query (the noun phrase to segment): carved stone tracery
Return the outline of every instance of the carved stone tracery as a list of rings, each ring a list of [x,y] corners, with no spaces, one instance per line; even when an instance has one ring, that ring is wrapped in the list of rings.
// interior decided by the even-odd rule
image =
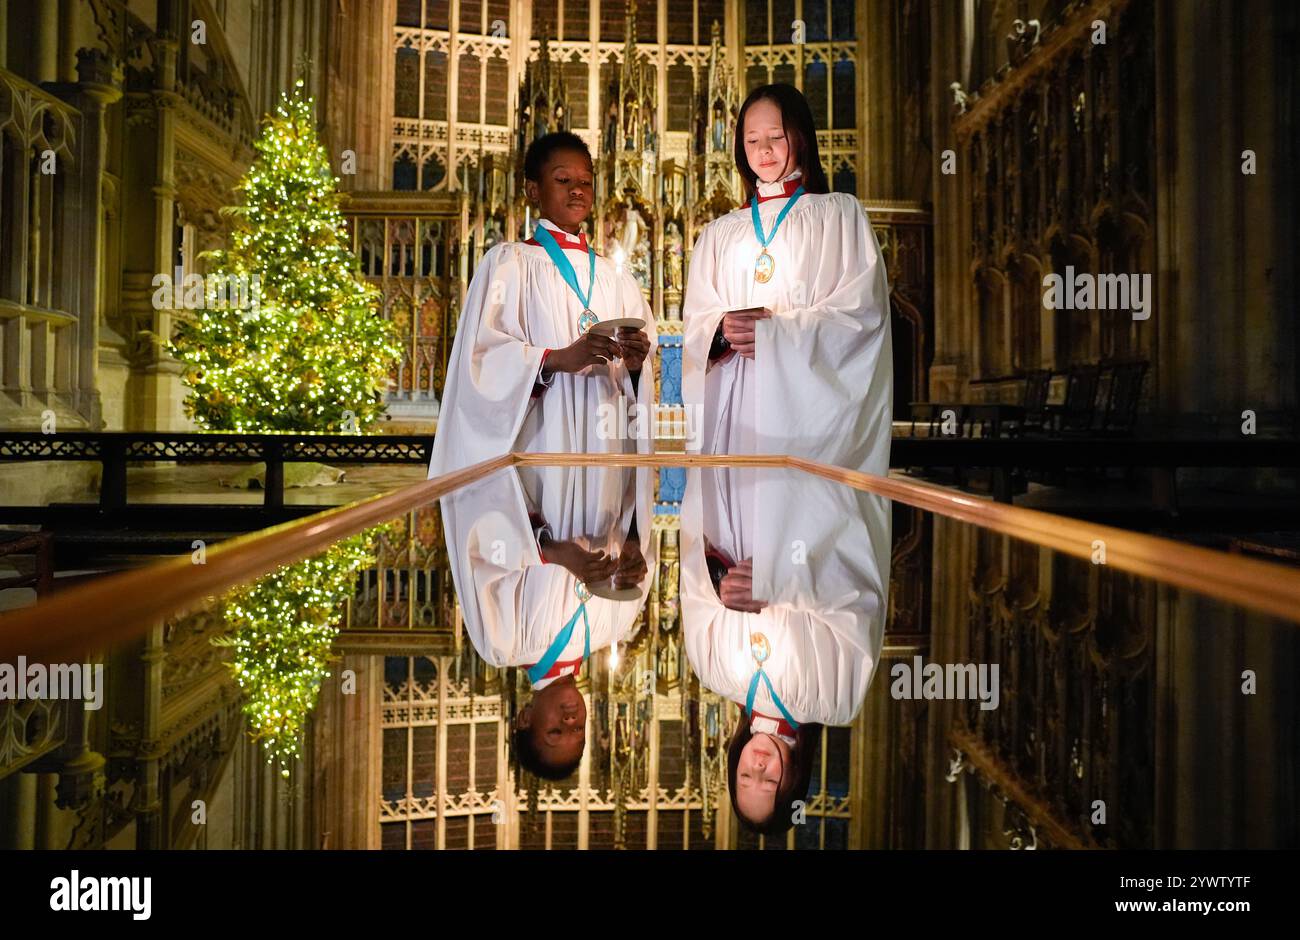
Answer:
[[[986,352],[976,367],[975,378],[993,380],[1040,368],[1060,370],[1104,359],[1153,358],[1151,332],[1139,332],[1129,310],[1044,311],[1042,277],[1073,267],[1075,273],[1151,274],[1153,259],[1149,231],[1154,215],[1152,177],[1154,110],[1152,92],[1154,25],[1150,4],[1118,0],[1097,0],[1076,5],[1060,23],[1050,23],[1037,32],[1028,25],[1015,41],[1017,63],[985,84],[953,122],[970,199],[970,262],[978,283],[1011,281],[1033,271],[1033,291],[1014,303],[999,296],[977,310],[977,331],[1005,353]],[[1110,39],[1103,45],[1094,44],[1094,21],[1105,21]]]

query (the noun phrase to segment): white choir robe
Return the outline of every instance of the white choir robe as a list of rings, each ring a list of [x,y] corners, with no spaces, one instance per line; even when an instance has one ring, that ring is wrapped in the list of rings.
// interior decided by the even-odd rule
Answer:
[[[578,339],[582,305],[543,247],[521,242],[498,243],[483,256],[470,283],[451,352],[429,471],[430,478],[509,452],[648,452],[652,449],[654,376],[655,320],[634,278],[601,256],[596,257],[595,286],[589,297],[592,311],[602,320],[626,317],[644,318],[651,345],[635,392],[623,360],[590,366],[578,373],[555,373],[552,384],[536,399],[532,395],[546,349],[564,348]],[[563,254],[573,265],[579,286],[586,291],[591,274],[586,252],[566,249]]]
[[[549,526],[553,539],[581,541],[588,549],[619,553],[635,510],[641,547],[648,569],[639,600],[619,602],[593,596],[586,602],[593,654],[625,637],[645,602],[656,561],[652,546],[652,477],[648,468],[508,467],[442,498],[441,507],[450,567],[467,634],[480,657],[493,666],[531,666],[541,660],[549,646],[579,606],[576,577],[558,564],[542,562],[530,517],[530,505]],[[582,658],[585,630],[579,617],[571,639],[559,656],[560,662]]]
[[[707,688],[743,706],[755,669],[750,636],[761,632],[771,645],[764,669],[794,720],[844,726],[856,717],[879,662],[886,613],[891,531],[890,504],[886,499],[791,470],[756,468],[719,468],[689,471],[681,519],[681,600],[686,651],[693,670]],[[753,597],[769,603],[759,614],[725,608],[710,579],[705,557],[705,539],[737,563],[753,558]],[[765,684],[759,683],[753,711],[772,718],[782,717]],[[757,494],[758,511],[741,509],[750,493]]]
[[[767,247],[776,264],[773,277],[765,285],[755,281],[754,266],[761,250],[747,205],[713,221],[702,230],[692,252],[683,312],[685,335],[682,386],[686,405],[703,405],[703,428],[687,449],[714,454],[780,453],[794,455],[881,475],[887,474],[892,415],[893,379],[889,292],[885,262],[864,209],[851,194],[804,194],[794,205]],[[708,351],[726,310],[764,306],[773,311],[772,319],[757,321],[755,359],[746,359],[736,353],[709,368]],[[764,232],[769,235],[787,198],[772,198],[758,203]]]

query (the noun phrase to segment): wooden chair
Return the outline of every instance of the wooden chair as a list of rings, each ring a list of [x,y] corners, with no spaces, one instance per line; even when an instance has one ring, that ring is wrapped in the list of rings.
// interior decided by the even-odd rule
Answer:
[[[1025,386],[1022,400],[1023,414],[1020,421],[1013,427],[1012,434],[1019,435],[1028,432],[1042,432],[1048,427],[1049,419],[1048,403],[1052,374],[1050,370],[1035,369],[1027,371],[1025,375]]]
[[[1105,403],[1099,430],[1106,435],[1130,435],[1135,427],[1144,378],[1150,364],[1145,360],[1126,360],[1109,363],[1110,380],[1106,388]]]
[[[1097,410],[1097,393],[1101,370],[1098,364],[1075,365],[1068,370],[1065,402],[1059,407],[1049,408],[1053,418],[1052,428],[1058,433],[1086,433],[1092,430]]]

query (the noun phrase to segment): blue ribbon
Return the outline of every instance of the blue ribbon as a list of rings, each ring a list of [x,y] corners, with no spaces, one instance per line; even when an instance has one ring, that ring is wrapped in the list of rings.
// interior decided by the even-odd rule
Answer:
[[[594,250],[589,245],[587,250],[590,264],[590,275],[588,291],[585,297],[579,286],[574,268],[559,246],[554,237],[545,226],[538,225],[534,236],[547,253],[565,281],[578,297],[584,310],[590,309],[590,298],[594,290],[595,256]]]
[[[753,706],[760,678],[764,681],[773,701],[784,719],[792,728],[797,729],[800,725],[791,715],[777,694],[770,679],[760,665],[751,680],[746,699],[746,714],[752,718],[754,713]]]
[[[786,204],[781,210],[777,217],[771,232],[765,237],[763,233],[758,206],[757,192],[751,204],[751,212],[753,225],[757,239],[762,247],[766,249],[788,213],[795,203],[805,192],[804,186],[800,185],[789,198]]]
[[[584,622],[585,636],[583,662],[590,658],[590,628],[584,600],[581,600],[578,608],[548,647],[541,660],[526,672],[531,684],[535,684],[545,677],[571,639],[579,614]]]

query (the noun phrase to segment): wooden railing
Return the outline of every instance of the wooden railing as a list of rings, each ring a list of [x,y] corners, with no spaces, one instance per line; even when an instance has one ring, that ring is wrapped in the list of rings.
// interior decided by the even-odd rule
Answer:
[[[38,460],[99,462],[102,467],[99,507],[104,510],[124,508],[128,503],[127,463],[157,461],[198,464],[217,463],[265,463],[264,506],[283,507],[285,485],[284,464],[295,462],[327,462],[335,464],[429,464],[433,435],[269,433],[183,432],[74,432],[54,434],[10,431],[0,433],[0,462]]]
[[[1031,542],[1077,558],[1093,559],[1099,542],[1104,542],[1107,566],[1290,621],[1300,618],[1300,572],[1285,566],[982,499],[924,483],[875,476],[787,456],[710,456],[679,454],[619,455],[579,454],[508,454],[386,494],[224,542],[207,552],[205,564],[195,564],[188,555],[111,576],[56,594],[48,602],[0,617],[0,662],[22,655],[33,663],[88,653],[143,633],[161,619],[203,606],[211,596],[322,551],[339,540],[409,512],[487,474],[512,465],[587,465],[673,467],[737,466],[797,469],[939,515]]]
[[[0,578],[0,590],[19,588],[30,588],[40,597],[47,595],[52,590],[53,578],[53,534],[48,532],[16,533],[0,532],[0,559],[9,556],[30,555],[34,557],[33,571],[29,574],[17,574]]]
[[[101,463],[103,473],[99,501],[102,510],[120,509],[128,504],[127,473],[128,463],[156,461],[195,463],[266,463],[265,507],[284,506],[284,463],[319,461],[334,464],[378,464],[428,466],[434,435],[175,432],[69,432],[46,434],[36,431],[0,431],[0,466],[11,461],[85,461]],[[1172,490],[1176,470],[1183,468],[1300,468],[1300,441],[1274,438],[1199,439],[1016,439],[938,435],[931,437],[896,437],[891,444],[890,467],[991,469],[994,496],[1003,501],[1011,501],[1011,471],[1048,471],[1092,467],[1156,469]]]

